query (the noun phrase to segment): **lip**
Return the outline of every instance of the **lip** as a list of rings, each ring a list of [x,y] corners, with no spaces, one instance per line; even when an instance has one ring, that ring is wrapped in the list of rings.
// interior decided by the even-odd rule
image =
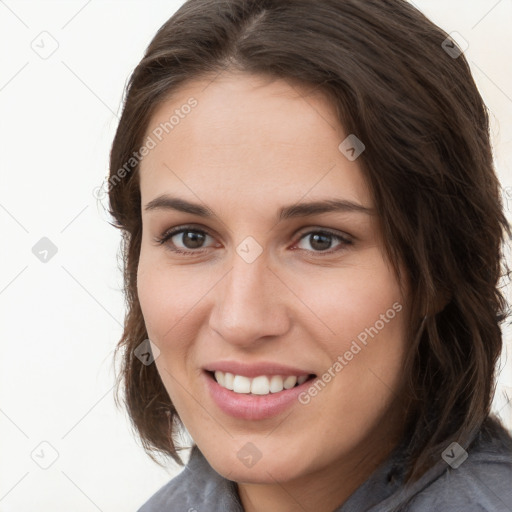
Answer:
[[[262,362],[251,364],[244,363],[236,361],[218,361],[205,366],[203,369],[207,371],[214,372],[218,370],[225,373],[228,372],[237,375],[245,376],[251,378],[264,375],[269,376],[275,375],[288,376],[297,376],[315,374],[311,370],[307,370],[271,362]]]
[[[308,388],[314,379],[308,379],[302,384],[293,388],[276,393],[270,393],[266,395],[240,394],[222,387],[216,381],[206,370],[202,374],[210,396],[219,409],[226,414],[236,418],[253,421],[275,417],[294,405],[297,407],[300,403],[298,398],[300,394]],[[265,373],[260,373],[257,375],[265,375]],[[303,372],[302,375],[308,372]]]

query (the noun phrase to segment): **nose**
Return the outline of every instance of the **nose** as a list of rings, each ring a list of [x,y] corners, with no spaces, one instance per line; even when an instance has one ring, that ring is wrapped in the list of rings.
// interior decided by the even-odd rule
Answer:
[[[209,325],[222,339],[231,344],[241,347],[256,347],[266,340],[284,335],[290,327],[289,311],[285,302],[287,295],[282,283],[268,266],[266,261],[262,256],[250,264],[235,254],[232,267],[225,278],[214,288],[214,305],[210,314]]]

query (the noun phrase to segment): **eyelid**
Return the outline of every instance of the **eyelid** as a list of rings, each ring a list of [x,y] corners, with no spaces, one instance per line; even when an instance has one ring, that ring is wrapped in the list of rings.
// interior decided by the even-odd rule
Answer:
[[[337,237],[348,243],[352,243],[355,238],[346,233],[331,229],[332,228],[326,228],[316,225],[303,228],[297,233],[296,233],[295,237],[299,237],[299,241],[305,235],[315,233],[323,233],[332,235],[333,237]]]
[[[194,225],[181,225],[165,230],[162,235],[154,237],[154,241],[159,245],[163,245],[171,238],[175,236],[184,232],[191,231],[203,234],[212,238],[215,238],[206,229],[198,227]],[[205,250],[204,248],[200,248],[196,250],[190,250],[186,251],[184,250],[174,251],[179,252],[198,253]]]

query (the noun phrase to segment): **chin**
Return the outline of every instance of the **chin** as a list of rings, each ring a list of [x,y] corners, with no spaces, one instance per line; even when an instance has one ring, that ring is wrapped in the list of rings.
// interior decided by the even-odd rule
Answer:
[[[263,465],[263,462],[260,468],[258,465],[251,468],[239,468],[235,469],[227,467],[225,473],[221,473],[224,477],[237,482],[237,483],[258,484],[275,484],[276,482],[283,483],[290,481],[299,476],[298,474],[293,474],[289,468],[275,467],[272,465]]]
[[[249,462],[245,463],[238,458],[237,453],[233,456],[227,457],[217,457],[208,461],[214,470],[227,479],[235,481],[239,483],[266,484],[274,484],[277,482],[286,482],[292,480],[301,476],[301,468],[294,464],[293,457],[289,460],[283,461],[263,457],[257,461],[251,466]]]

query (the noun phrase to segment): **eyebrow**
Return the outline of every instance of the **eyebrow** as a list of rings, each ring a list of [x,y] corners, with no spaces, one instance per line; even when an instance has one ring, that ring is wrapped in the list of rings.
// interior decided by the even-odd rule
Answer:
[[[324,213],[337,212],[353,212],[374,215],[376,210],[348,200],[340,199],[325,199],[325,200],[296,204],[282,207],[279,212],[279,219],[280,221],[292,218],[312,216]],[[155,198],[145,205],[145,211],[158,210],[166,210],[170,209],[203,217],[212,218],[218,216],[208,207],[179,198],[163,194]]]

